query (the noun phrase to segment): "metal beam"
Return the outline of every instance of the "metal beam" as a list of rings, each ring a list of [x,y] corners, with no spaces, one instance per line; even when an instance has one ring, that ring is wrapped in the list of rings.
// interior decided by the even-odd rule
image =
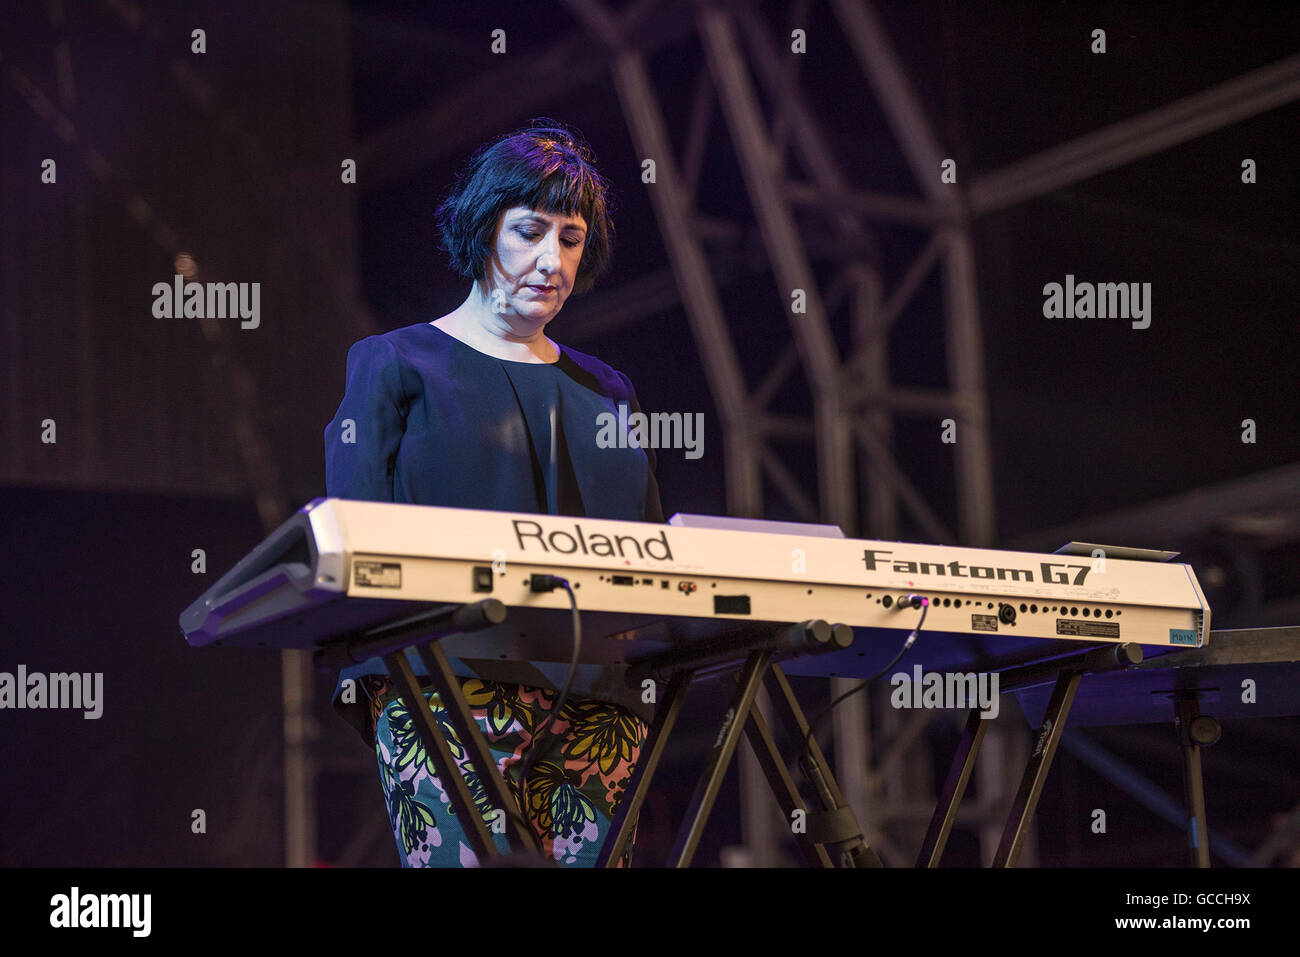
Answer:
[[[957,477],[956,487],[961,544],[973,547],[992,547],[996,537],[995,509],[991,446],[983,365],[984,347],[980,324],[973,242],[968,228],[949,230],[943,264],[945,335],[949,385],[965,413],[961,418],[954,448]]]
[[[895,462],[892,455],[880,437],[875,435],[863,421],[856,425],[856,435],[869,457],[870,468],[879,473],[880,480],[888,483],[898,494],[924,532],[935,543],[955,544],[957,539],[932,510],[924,498]]]
[[[972,212],[979,214],[998,210],[1071,184],[1195,138],[1270,109],[1300,99],[1300,55],[1296,55],[1136,117],[1130,118],[974,179],[968,193]]]
[[[834,211],[850,210],[881,221],[916,227],[927,228],[950,222],[953,216],[950,211],[916,198],[855,189],[829,190],[817,185],[800,181],[786,180],[784,186],[787,199],[797,206]]]
[[[740,365],[726,325],[724,308],[702,247],[690,227],[690,203],[673,154],[662,113],[644,59],[638,52],[617,53],[611,66],[615,83],[638,155],[655,159],[657,178],[648,191],[706,373],[710,390],[721,417],[726,441],[727,502],[734,515],[761,515],[762,499],[759,471],[759,439],[750,425],[749,402]]]
[[[964,412],[963,439],[974,445],[982,440],[983,398],[959,390],[983,386],[979,354],[950,362],[950,375],[959,391],[952,395],[889,388],[888,339],[891,324],[934,267],[943,263],[945,287],[957,298],[948,318],[949,335],[968,343],[980,340],[968,235],[955,189],[934,190],[930,201],[855,191],[837,164],[836,153],[798,93],[792,67],[753,18],[736,23],[727,9],[701,5],[697,20],[711,76],[778,288],[804,290],[807,312],[793,315],[784,301],[796,350],[780,356],[753,394],[747,397],[739,373],[731,386],[715,391],[715,401],[739,403],[749,415],[723,419],[728,449],[728,508],[735,514],[760,514],[763,501],[756,479],[739,497],[731,480],[738,458],[757,455],[769,479],[803,519],[813,518],[814,505],[764,440],[775,436],[816,439],[820,518],[855,533],[858,506],[852,428],[857,424],[866,467],[876,480],[866,484],[864,506],[876,534],[896,534],[898,499],[905,501],[933,540],[955,540],[891,458],[892,418],[900,407],[917,413]],[[667,138],[652,127],[660,121],[640,57],[615,50],[615,82],[641,155],[656,157],[660,181],[649,189],[704,363],[733,363],[735,356],[727,330],[709,296],[690,292],[696,281],[678,268],[678,257],[690,260],[701,231],[671,233],[672,218],[686,221],[695,179],[673,171]],[[856,257],[837,275],[832,302],[852,291],[854,342],[852,378],[874,402],[860,407],[860,420],[844,389],[848,381],[808,257],[815,244],[803,242],[794,217],[795,204],[830,212],[837,242]],[[862,221],[863,215],[939,228],[884,305],[873,237]],[[837,709],[835,728],[842,776],[860,818],[866,822],[867,747],[865,698],[858,697]],[[796,354],[814,401],[814,421],[764,411],[796,363]],[[699,168],[713,92],[701,78],[695,87],[689,124],[687,167]],[[623,32],[595,0],[567,0],[569,7],[599,41],[617,47]],[[786,142],[797,151],[813,182],[787,182],[783,156]],[[937,149],[923,118],[910,117],[900,126],[922,134],[909,140],[915,154]],[[895,62],[881,80],[919,114],[919,107]],[[742,32],[751,55],[750,68],[775,108],[760,110],[736,37]],[[923,173],[918,161],[918,179],[928,187],[938,183],[938,159]],[[745,803],[747,821],[766,810],[752,794]],[[976,481],[977,499],[988,514],[987,482]],[[679,184],[668,209],[662,195],[666,182]],[[971,534],[985,536],[992,522],[975,519]],[[776,132],[764,128],[764,114],[777,114]],[[866,42],[878,49],[885,39],[877,30]],[[764,832],[746,825],[748,841]]]
[[[955,197],[950,187],[940,182],[942,152],[927,116],[871,5],[861,0],[834,0],[832,6],[851,48],[884,110],[894,136],[908,161],[921,190],[931,199],[942,204],[950,204]]]
[[[1241,535],[1253,534],[1271,540],[1283,540],[1300,531],[1293,517],[1300,514],[1300,464],[1291,464],[1135,506],[1076,520],[1017,536],[1007,547],[1023,550],[1050,550],[1072,540],[1085,540],[1114,545],[1130,544],[1154,547],[1162,543],[1199,536],[1225,528]],[[1140,535],[1144,542],[1123,541]]]
[[[823,518],[846,529],[854,528],[856,511],[850,429],[840,395],[840,366],[811,266],[804,252],[793,214],[774,177],[776,158],[761,120],[762,114],[739,48],[731,15],[723,10],[705,8],[698,11],[697,20],[709,67],[740,166],[779,285],[790,296],[795,289],[804,291],[805,313],[792,313],[789,301],[784,303],[814,399],[814,418],[818,438],[817,447],[819,494]]]
[[[872,325],[862,331],[868,336],[867,341],[873,341],[886,334],[911,301],[923,282],[946,249],[947,232],[936,230],[922,250],[908,267],[887,301],[876,311]]]
[[[446,91],[433,107],[403,116],[365,136],[353,150],[359,169],[367,171],[357,179],[359,188],[367,191],[447,156],[465,150],[500,132],[501,115],[482,108],[484,103],[506,103],[516,115],[551,106],[579,90],[601,82],[610,65],[605,57],[594,54],[590,36],[572,33],[537,56],[498,57],[491,68],[468,79],[460,88]],[[646,57],[689,36],[694,28],[687,16],[651,16],[660,4],[644,0],[632,10],[624,30],[635,50]]]

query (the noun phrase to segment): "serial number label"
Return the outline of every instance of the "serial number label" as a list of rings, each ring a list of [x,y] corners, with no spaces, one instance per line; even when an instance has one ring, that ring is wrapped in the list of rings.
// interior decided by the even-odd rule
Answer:
[[[973,614],[971,617],[971,626],[973,631],[992,632],[998,632],[998,618],[994,615],[989,615]]]
[[[359,586],[386,588],[401,588],[401,567],[399,563],[372,562],[359,561],[354,564],[354,583]]]
[[[1083,621],[1072,619],[1065,619],[1057,618],[1056,623],[1057,634],[1075,636],[1114,638],[1120,638],[1120,627],[1118,623],[1108,622]]]

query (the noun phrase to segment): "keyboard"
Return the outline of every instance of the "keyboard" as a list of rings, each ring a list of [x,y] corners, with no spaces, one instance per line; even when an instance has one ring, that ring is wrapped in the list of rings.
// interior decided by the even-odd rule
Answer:
[[[190,645],[317,649],[425,609],[497,600],[508,610],[503,623],[448,639],[448,653],[478,658],[567,661],[570,653],[570,598],[564,590],[533,591],[533,574],[563,576],[571,585],[582,616],[584,663],[624,663],[680,644],[760,626],[820,620],[866,630],[911,631],[925,612],[924,631],[991,640],[1005,638],[1201,647],[1210,633],[1210,610],[1192,569],[1163,553],[1075,544],[1067,553],[1046,554],[788,533],[790,526],[748,522],[748,528],[698,527],[319,498],[302,507],[181,613],[180,627]]]

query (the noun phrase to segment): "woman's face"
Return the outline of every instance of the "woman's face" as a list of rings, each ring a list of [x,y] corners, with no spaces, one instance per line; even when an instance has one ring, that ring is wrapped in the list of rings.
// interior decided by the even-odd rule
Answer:
[[[514,324],[520,319],[530,332],[556,315],[572,290],[585,244],[587,225],[583,217],[543,212],[519,206],[504,211],[497,234],[494,268],[495,289],[500,289],[502,296],[493,300],[492,310]]]

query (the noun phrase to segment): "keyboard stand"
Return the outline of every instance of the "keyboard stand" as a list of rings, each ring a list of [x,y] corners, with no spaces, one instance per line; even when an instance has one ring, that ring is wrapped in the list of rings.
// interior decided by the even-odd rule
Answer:
[[[880,866],[879,858],[866,844],[856,817],[843,797],[814,738],[799,763],[818,797],[810,807],[787,771],[769,723],[753,705],[765,680],[774,705],[774,726],[788,730],[802,746],[809,725],[775,656],[841,650],[852,642],[852,629],[816,620],[789,626],[741,626],[732,634],[638,662],[628,673],[634,687],[642,675],[666,676],[667,685],[596,866],[614,867],[626,850],[650,784],[692,682],[739,669],[733,696],[672,848],[671,866],[689,868],[742,734],[747,737],[780,807],[793,826],[798,811],[803,826],[791,828],[806,863],[815,866]],[[519,813],[514,793],[499,770],[439,642],[446,637],[496,625],[505,620],[506,609],[499,601],[489,599],[470,605],[449,604],[408,616],[334,643],[316,654],[319,665],[339,667],[380,655],[407,706],[480,866],[530,866],[554,864],[542,854],[535,833]],[[487,789],[491,806],[506,811],[483,816],[456,764],[446,736],[406,655],[415,649],[428,672],[427,684],[440,695],[446,718]],[[505,833],[511,852],[498,849],[492,834]]]
[[[643,660],[629,669],[628,682],[635,687],[647,675],[668,683],[596,866],[615,867],[625,850],[691,683],[736,670],[734,692],[671,849],[669,866],[690,867],[742,734],[746,736],[786,819],[804,826],[791,828],[805,862],[811,866],[880,867],[814,738],[799,763],[817,798],[811,807],[788,772],[772,731],[775,726],[804,742],[809,725],[775,656],[837,650],[852,642],[852,629],[812,620],[792,626],[744,626],[731,635]],[[474,603],[444,605],[382,625],[318,651],[318,661],[335,667],[381,655],[408,708],[472,850],[483,866],[533,866],[554,864],[541,853],[539,839],[520,814],[513,790],[501,773],[439,643],[442,638],[500,624],[506,617],[506,607],[493,598]],[[1000,672],[1001,692],[1054,681],[1053,691],[993,861],[993,867],[1012,867],[1016,863],[1083,674],[1120,670],[1143,660],[1139,645],[1115,644]],[[937,867],[982,744],[986,724],[977,709],[971,710],[918,858],[917,867]],[[406,653],[413,649],[419,655],[445,709],[445,716],[487,789],[492,808],[506,810],[484,816],[477,807]],[[1188,802],[1201,834],[1205,833],[1197,748],[1209,742],[1183,734]],[[758,691],[766,683],[773,705],[773,728],[755,706]],[[1178,702],[1180,725],[1187,729],[1198,716],[1194,701]],[[1204,867],[1205,848],[1193,839],[1193,862]],[[505,834],[510,852],[497,848],[493,833]]]
[[[627,677],[635,687],[642,675],[667,674],[668,690],[659,705],[609,835],[598,859],[597,867],[613,867],[622,857],[690,684],[700,679],[739,667],[731,700],[676,837],[670,856],[670,867],[690,867],[723,780],[742,734],[746,735],[780,807],[792,825],[801,811],[804,827],[791,827],[806,863],[815,866],[880,866],[879,858],[866,844],[856,818],[839,790],[814,739],[801,765],[817,791],[820,810],[809,808],[788,773],[767,722],[754,705],[760,688],[766,679],[774,704],[802,743],[809,729],[793,692],[774,657],[780,651],[814,652],[845,647],[852,641],[852,630],[815,620],[754,635],[742,632],[725,647],[715,643],[705,649],[671,652],[637,664]],[[837,852],[833,861],[825,846],[830,845]]]
[[[1104,646],[1064,657],[1000,672],[999,691],[1004,692],[1054,680],[1053,691],[992,863],[997,868],[1014,867],[1063,732],[1080,681],[1084,674],[1120,670],[1142,661],[1141,646],[1125,643]],[[917,860],[916,867],[931,868],[938,866],[981,745],[986,724],[978,709],[972,708],[970,712]]]
[[[1221,727],[1216,719],[1199,711],[1199,693],[1194,689],[1175,694],[1175,724],[1182,752],[1184,796],[1188,817],[1187,832],[1191,865],[1198,868],[1210,868],[1210,846],[1201,763],[1201,749],[1216,743],[1221,735]]]
[[[485,738],[471,712],[439,642],[441,638],[499,624],[506,618],[505,606],[493,598],[468,605],[446,605],[383,625],[329,647],[327,655],[318,654],[318,660],[337,665],[381,655],[400,692],[468,841],[481,866],[521,865],[528,866],[551,863],[542,854],[535,834],[518,813],[515,797],[499,770]],[[468,761],[478,772],[495,810],[489,820],[480,812],[450,750],[450,746],[405,652],[414,648],[428,671],[428,682],[439,695],[449,724],[468,753]],[[504,833],[512,852],[508,854],[497,848],[492,833]]]

